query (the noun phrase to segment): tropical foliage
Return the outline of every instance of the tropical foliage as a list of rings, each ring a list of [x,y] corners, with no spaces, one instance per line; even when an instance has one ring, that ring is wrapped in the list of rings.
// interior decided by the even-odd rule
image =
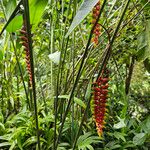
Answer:
[[[150,148],[150,78],[150,0],[99,0],[1,0],[0,3],[0,149],[5,150],[25,150],[29,149],[46,150],[111,150],[149,150]],[[109,72],[109,79],[108,96],[105,95],[105,101],[107,97],[107,103],[104,107],[108,110],[102,112],[106,115],[98,115],[101,105],[96,107],[90,105],[93,94],[93,84],[102,84],[96,79],[102,75],[106,65]],[[103,116],[103,130],[99,137],[97,133],[96,125],[93,119],[93,115],[97,115],[99,124],[101,125],[101,116]],[[105,88],[98,85],[98,91],[94,92],[99,96],[99,92],[106,92]],[[95,111],[91,113],[92,106]],[[98,13],[94,10],[97,6]]]

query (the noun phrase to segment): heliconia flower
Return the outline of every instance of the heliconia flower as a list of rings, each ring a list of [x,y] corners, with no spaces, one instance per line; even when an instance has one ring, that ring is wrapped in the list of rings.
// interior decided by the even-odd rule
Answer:
[[[24,24],[21,30],[20,29],[21,37],[20,38],[22,42],[21,42],[24,48],[25,54],[26,56],[25,57],[27,69],[29,77],[29,81],[31,88],[32,86],[32,74],[31,70],[30,57],[29,45],[28,41],[26,28]]]
[[[95,81],[92,85],[93,86],[92,89],[93,90],[92,95],[91,105],[91,109],[93,116],[93,120],[95,121],[98,135],[101,137],[103,132],[103,128],[105,127],[106,122],[105,122],[107,111],[108,111],[106,107],[107,106],[106,101],[107,103],[108,93],[109,91],[108,90],[109,84],[108,86],[109,77],[108,79],[109,74],[108,76],[108,71],[103,70],[102,76],[99,77],[96,83]]]
[[[95,28],[93,32],[93,36],[92,41],[96,47],[97,44],[98,46],[98,40],[100,33],[101,35],[101,30],[100,25],[101,24],[97,23]],[[95,24],[97,18],[98,18],[100,11],[100,0],[94,7],[92,13],[92,24]]]

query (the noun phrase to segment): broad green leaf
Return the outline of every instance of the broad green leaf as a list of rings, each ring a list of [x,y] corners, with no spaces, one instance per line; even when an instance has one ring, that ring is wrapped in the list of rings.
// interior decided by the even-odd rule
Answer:
[[[116,124],[114,124],[114,128],[116,129],[120,129],[121,128],[126,127],[126,125],[124,121],[126,119],[120,119],[119,117],[120,122],[119,122]]]
[[[74,18],[72,23],[69,29],[67,34],[66,35],[67,38],[73,30],[79,25],[88,14],[97,3],[99,0],[84,0],[75,17]]]
[[[20,29],[23,23],[23,21],[22,16],[18,15],[20,16],[16,16],[9,24],[6,29],[8,32],[15,32],[15,31]]]
[[[6,18],[9,19],[9,18],[15,9],[16,7],[16,3],[17,5],[16,0],[9,0],[7,3],[6,8],[7,12],[6,10]]]
[[[146,138],[146,134],[144,133],[140,133],[136,135],[133,137],[133,143],[136,145],[141,145],[145,142]]]
[[[29,1],[30,7],[30,22],[33,26],[33,29],[38,24],[42,16],[46,6],[48,2],[48,0],[31,0]]]

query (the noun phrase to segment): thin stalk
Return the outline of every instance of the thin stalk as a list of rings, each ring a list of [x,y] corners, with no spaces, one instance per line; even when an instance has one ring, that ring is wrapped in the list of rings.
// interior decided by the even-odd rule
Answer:
[[[65,23],[64,32],[62,37],[61,50],[60,61],[58,69],[57,77],[56,82],[57,82],[56,85],[56,97],[54,101],[54,109],[55,113],[54,111],[55,116],[54,129],[54,150],[57,149],[56,138],[56,131],[57,117],[58,115],[57,114],[58,98],[59,92],[59,88],[60,80],[62,75],[62,71],[61,68],[63,68],[63,63],[61,63],[65,60],[62,60],[63,53],[64,54],[66,53],[66,49],[64,49],[65,37],[64,39],[66,31],[67,19],[66,19]],[[70,10],[72,0],[70,0],[68,12],[68,15]],[[57,6],[57,2],[56,0],[56,4]]]
[[[110,51],[112,47],[116,36],[118,32],[123,19],[126,11],[128,7],[130,0],[127,1],[122,13],[119,21],[116,28],[111,40],[109,46],[107,50],[107,52],[104,59],[103,60],[100,71],[99,70],[98,77],[99,77],[106,62],[106,60],[107,62],[109,58],[107,57],[110,57]],[[78,137],[79,137],[80,132],[82,128],[83,123],[88,110],[90,106],[90,104],[91,98],[90,98],[87,103],[87,106],[84,112],[84,114],[81,121],[80,126],[76,135],[75,142],[74,140],[73,150],[75,150],[76,145]]]
[[[60,128],[58,137],[56,143],[56,148],[57,148],[61,135],[62,131],[67,115],[70,108],[71,103],[73,95],[74,95],[74,92],[76,88],[81,75],[82,68],[84,64],[84,62],[88,53],[89,48],[93,32],[96,25],[97,24],[100,17],[103,11],[105,4],[107,0],[104,0],[103,5],[102,5],[100,13],[93,27],[92,28],[91,32],[90,33],[88,41],[83,55],[80,66],[78,71],[77,76],[76,78],[71,92],[70,95],[66,109],[66,110],[64,114],[62,122]]]
[[[125,92],[127,96],[129,94],[129,92],[131,81],[132,76],[135,62],[135,56],[133,56],[131,61],[131,65],[129,67],[129,71],[128,75],[126,79],[125,86]]]
[[[75,32],[73,32],[72,37],[73,41],[72,39],[72,45],[71,56],[73,64],[72,63],[73,75],[73,83],[74,85],[74,80],[75,74],[74,76],[75,66],[75,40],[76,42]],[[74,95],[73,98],[72,105],[72,109],[71,113],[72,111],[71,122],[71,139],[73,145],[74,137],[75,136],[74,133],[75,133],[74,130]],[[72,16],[75,16],[76,12],[77,2],[78,1],[74,0],[74,15]]]
[[[26,22],[27,34],[28,39],[30,54],[30,62],[31,66],[32,80],[32,90],[34,105],[34,111],[35,115],[36,125],[37,138],[38,150],[41,150],[40,143],[40,136],[39,132],[38,117],[37,105],[36,92],[35,78],[34,69],[34,65],[33,54],[32,45],[32,41],[31,36],[32,38],[31,32],[30,19],[29,4],[28,0],[23,0],[24,7],[25,11],[25,22],[26,20],[25,24]]]

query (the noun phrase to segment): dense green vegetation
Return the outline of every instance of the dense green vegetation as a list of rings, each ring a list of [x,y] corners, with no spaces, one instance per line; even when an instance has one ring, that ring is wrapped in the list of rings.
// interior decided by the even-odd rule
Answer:
[[[96,23],[92,25],[92,9],[99,0],[0,0],[0,102],[0,150],[65,150],[127,150],[150,150],[150,46],[150,0],[100,0],[101,10]],[[90,106],[90,102],[92,94],[92,84],[101,73],[106,64],[109,71],[109,97],[107,101],[107,107],[108,111],[105,120],[106,124],[101,138],[97,135],[96,127],[92,117]],[[101,24],[101,33],[98,39],[98,44],[94,45],[92,41],[94,25],[97,23]],[[29,49],[29,54],[25,53],[23,42],[27,43],[26,48]],[[27,32],[20,31],[21,29]]]

